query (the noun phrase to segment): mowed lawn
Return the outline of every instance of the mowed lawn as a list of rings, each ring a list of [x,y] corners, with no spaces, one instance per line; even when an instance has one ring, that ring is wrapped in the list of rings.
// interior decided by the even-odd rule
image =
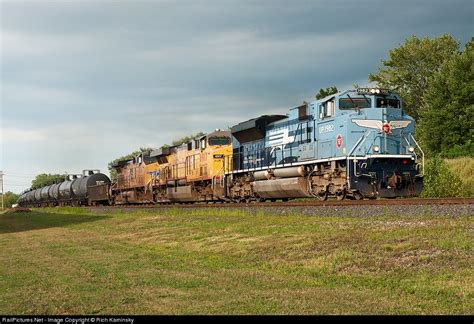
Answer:
[[[303,216],[289,210],[286,214],[273,215],[262,210],[253,213],[236,209],[163,209],[127,212],[113,211],[92,212],[80,209],[56,208],[30,212],[0,215],[0,314],[470,314],[474,313],[473,228],[472,214],[454,217],[429,215],[409,216],[384,214],[376,217],[358,217],[338,216],[336,211],[333,217]]]

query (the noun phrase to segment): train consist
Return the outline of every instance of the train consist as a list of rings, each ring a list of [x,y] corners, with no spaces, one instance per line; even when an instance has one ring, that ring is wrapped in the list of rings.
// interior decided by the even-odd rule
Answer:
[[[403,113],[401,97],[387,90],[375,88],[358,88],[337,93],[328,97],[290,109],[287,115],[264,115],[235,125],[229,131],[217,130],[178,146],[167,147],[137,156],[129,160],[116,163],[117,180],[112,183],[106,175],[96,171],[86,171],[80,176],[62,183],[26,192],[20,196],[19,205],[28,207],[35,206],[122,204],[215,202],[219,201],[244,202],[311,197],[324,200],[331,196],[341,200],[386,197],[418,196],[422,189],[423,180],[416,148],[423,154],[414,137],[414,119]]]

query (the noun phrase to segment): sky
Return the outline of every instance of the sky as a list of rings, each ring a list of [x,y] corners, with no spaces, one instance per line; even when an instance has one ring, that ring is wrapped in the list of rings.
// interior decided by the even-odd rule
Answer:
[[[0,1],[0,169],[5,173],[4,190],[19,193],[29,187],[34,176],[41,173],[81,173],[83,169],[99,169],[107,174],[107,162],[142,147],[157,147],[198,131],[210,132],[217,128],[225,128],[264,114],[282,114],[305,101],[312,101],[319,89],[335,85],[341,91],[354,85],[368,86],[368,74],[376,71],[391,49],[400,46],[409,36],[436,37],[448,32],[463,45],[474,35],[474,4],[473,0],[349,1],[246,1],[242,0],[230,1],[72,1]]]

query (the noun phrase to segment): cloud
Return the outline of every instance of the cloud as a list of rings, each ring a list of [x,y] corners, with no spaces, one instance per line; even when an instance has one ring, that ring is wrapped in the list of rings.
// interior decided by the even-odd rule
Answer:
[[[7,127],[1,129],[0,136],[0,145],[4,146],[8,144],[20,144],[26,142],[33,142],[44,141],[47,137],[44,131],[38,130],[28,130],[17,128],[11,127]]]

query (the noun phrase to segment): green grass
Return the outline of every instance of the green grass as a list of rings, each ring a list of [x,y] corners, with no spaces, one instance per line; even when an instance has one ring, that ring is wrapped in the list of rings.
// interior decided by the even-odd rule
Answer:
[[[463,192],[467,193],[468,196],[472,196],[474,193],[474,157],[459,157],[461,158],[446,159],[450,169],[453,173],[459,175],[464,187]]]
[[[474,313],[473,228],[472,215],[460,215],[454,218],[428,215],[409,216],[384,214],[374,218],[339,216],[330,217],[291,215],[269,215],[262,210],[252,213],[237,209],[162,209],[130,212],[104,211],[100,215],[78,208],[54,208],[31,212],[0,215],[0,313],[5,314],[470,314]]]

